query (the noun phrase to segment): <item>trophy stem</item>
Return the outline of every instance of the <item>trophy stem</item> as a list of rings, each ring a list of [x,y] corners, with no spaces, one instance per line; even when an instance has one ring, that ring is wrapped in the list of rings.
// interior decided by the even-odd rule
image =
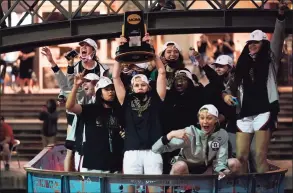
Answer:
[[[124,25],[122,25],[122,35],[124,38]]]

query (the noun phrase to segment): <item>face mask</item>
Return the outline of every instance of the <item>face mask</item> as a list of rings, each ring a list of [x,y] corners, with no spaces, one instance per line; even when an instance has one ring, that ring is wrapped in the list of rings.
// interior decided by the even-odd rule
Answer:
[[[92,53],[84,57],[82,56],[80,56],[80,60],[81,59],[83,63],[86,63],[93,59],[94,53],[93,51]]]
[[[172,68],[179,68],[181,64],[179,60],[180,59],[176,60],[165,60],[167,61],[167,65]]]
[[[140,100],[143,100],[145,98],[146,94],[144,93],[134,93],[132,94]]]

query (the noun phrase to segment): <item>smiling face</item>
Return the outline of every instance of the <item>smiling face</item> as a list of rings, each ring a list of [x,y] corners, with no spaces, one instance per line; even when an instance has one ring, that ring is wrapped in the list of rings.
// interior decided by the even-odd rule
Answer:
[[[260,41],[249,41],[248,43],[248,47],[249,51],[251,54],[255,54],[259,52],[261,48],[262,44],[262,42]]]
[[[83,57],[87,57],[85,56],[92,55],[94,52],[94,48],[87,43],[83,42],[80,44],[80,55]]]
[[[179,54],[180,54],[178,49],[173,45],[168,45],[166,49],[164,54],[164,58],[167,60],[178,60],[179,56]]]
[[[132,87],[134,93],[145,93],[149,90],[149,86],[146,82],[142,81],[142,79],[140,77],[136,77],[134,80]]]
[[[218,118],[213,115],[209,114],[207,109],[204,109],[199,112],[198,117],[199,123],[203,132],[207,134],[211,134],[214,130],[217,122],[218,122]]]

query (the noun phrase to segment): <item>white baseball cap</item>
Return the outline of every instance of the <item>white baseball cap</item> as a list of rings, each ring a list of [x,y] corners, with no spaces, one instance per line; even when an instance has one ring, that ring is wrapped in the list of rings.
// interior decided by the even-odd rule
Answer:
[[[175,72],[175,76],[176,78],[179,74],[184,73],[188,79],[189,78],[191,80],[193,80],[191,72],[187,70],[179,70]]]
[[[170,41],[166,42],[163,46],[163,48],[162,52],[166,50],[168,46],[168,44],[174,44],[174,47],[178,49],[179,52],[183,51],[182,50],[178,44],[176,42],[172,41]]]
[[[262,32],[264,31],[258,30],[253,31],[250,35],[250,37],[248,41],[247,42],[251,41],[255,41],[268,40],[268,38],[266,34],[267,33]]]
[[[147,77],[143,74],[138,74],[134,76],[133,76],[131,80],[131,84],[133,85],[134,84],[134,80],[139,77],[139,79],[140,77],[142,81],[148,84],[149,84],[149,81]]]
[[[186,77],[190,79],[195,86],[195,83],[192,77],[192,75],[190,71],[186,70],[180,70],[175,72],[175,76],[176,78],[179,74],[183,73],[187,76]]]
[[[222,55],[218,57],[217,56],[216,62],[215,60],[214,64],[226,65],[230,65],[229,66],[233,67],[233,60],[230,56],[226,55]]]
[[[207,104],[207,105],[202,106],[200,109],[198,113],[200,113],[201,110],[206,109],[207,109],[208,113],[217,117],[218,117],[218,110],[215,106],[211,104]]]
[[[112,84],[113,84],[113,83],[110,78],[102,76],[98,82],[96,86],[96,90],[107,87],[108,86]]]
[[[147,69],[148,65],[148,63],[135,63],[137,64],[133,64],[136,66],[143,69]]]
[[[97,44],[93,39],[88,38],[84,40],[80,42],[79,41],[79,45],[83,45],[81,44],[86,43],[93,47],[96,52],[98,51],[98,47]]]
[[[85,77],[84,75],[84,79],[91,80],[91,81],[95,80],[99,80],[100,79],[98,75],[94,73],[88,73],[88,75],[87,73]]]

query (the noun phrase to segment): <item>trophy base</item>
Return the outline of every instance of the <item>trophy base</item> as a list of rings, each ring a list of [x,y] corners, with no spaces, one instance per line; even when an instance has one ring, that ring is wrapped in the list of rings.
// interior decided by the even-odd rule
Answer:
[[[148,44],[143,42],[142,45],[142,46],[133,47],[129,47],[128,44],[126,44],[119,46],[117,52],[116,50],[116,55],[115,60],[121,63],[127,63],[125,64],[131,63],[136,64],[134,63],[139,63],[148,62],[154,60],[155,56],[155,51],[152,46]]]

